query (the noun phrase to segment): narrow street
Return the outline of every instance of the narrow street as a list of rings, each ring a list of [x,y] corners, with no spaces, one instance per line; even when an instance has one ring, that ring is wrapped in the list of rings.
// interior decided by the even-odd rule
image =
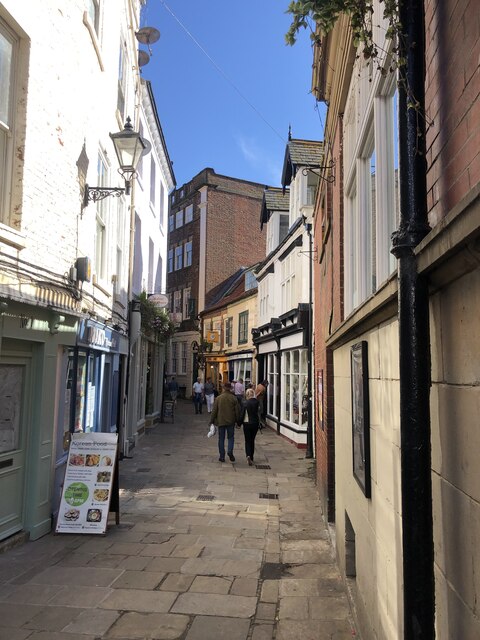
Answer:
[[[257,435],[255,465],[249,468],[244,457],[242,431],[236,430],[235,462],[219,463],[216,438],[207,439],[208,414],[194,415],[193,407],[188,401],[179,401],[174,423],[159,424],[149,430],[134,451],[132,458],[120,462],[121,510],[119,527],[112,522],[105,536],[51,535],[0,554],[0,640],[96,640],[106,638],[175,640],[271,640],[350,640],[355,634],[344,585],[335,564],[331,543],[321,513],[313,480],[312,463],[304,458],[304,453],[268,429]]]

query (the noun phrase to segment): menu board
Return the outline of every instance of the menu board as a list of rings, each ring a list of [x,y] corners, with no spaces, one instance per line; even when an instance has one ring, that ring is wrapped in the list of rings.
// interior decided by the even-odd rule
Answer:
[[[56,528],[56,533],[72,533],[103,534],[106,530],[111,499],[117,448],[118,435],[107,433],[76,433],[72,435]]]

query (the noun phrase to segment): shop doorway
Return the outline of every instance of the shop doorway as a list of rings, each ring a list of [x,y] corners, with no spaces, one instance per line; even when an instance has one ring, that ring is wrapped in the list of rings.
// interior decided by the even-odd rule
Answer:
[[[27,450],[29,425],[28,404],[30,385],[31,359],[27,357],[4,357],[0,362],[0,494],[3,498],[0,502],[0,540],[8,537],[21,530],[24,524],[26,475],[27,469]]]

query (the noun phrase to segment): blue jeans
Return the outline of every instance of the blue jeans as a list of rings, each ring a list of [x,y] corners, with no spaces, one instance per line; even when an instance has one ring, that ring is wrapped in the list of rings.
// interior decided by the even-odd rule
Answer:
[[[195,413],[202,413],[202,404],[203,400],[202,395],[201,393],[194,393],[193,401],[194,403],[195,409]]]
[[[225,459],[225,434],[227,434],[227,450],[229,454],[233,454],[234,443],[234,439],[235,425],[228,425],[224,426],[218,426],[218,446],[220,458]]]

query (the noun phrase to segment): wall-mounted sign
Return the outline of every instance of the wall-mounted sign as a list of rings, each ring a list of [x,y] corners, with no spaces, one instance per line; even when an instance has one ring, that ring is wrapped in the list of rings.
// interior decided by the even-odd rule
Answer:
[[[148,295],[148,300],[155,305],[160,308],[164,308],[168,306],[169,302],[168,296],[164,294],[153,294],[149,296]]]
[[[56,533],[71,533],[104,534],[106,530],[111,499],[116,460],[118,435],[108,433],[76,433],[72,435],[56,528]]]
[[[219,332],[217,331],[207,331],[206,334],[206,340],[209,342],[215,343],[219,342]]]

